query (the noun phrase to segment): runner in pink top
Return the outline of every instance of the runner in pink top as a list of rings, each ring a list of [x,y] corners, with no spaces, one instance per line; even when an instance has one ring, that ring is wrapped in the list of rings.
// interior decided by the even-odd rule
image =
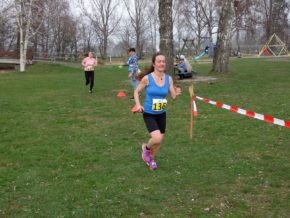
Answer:
[[[93,54],[94,53],[90,52],[88,53],[88,57],[84,58],[82,62],[82,65],[84,68],[86,83],[86,85],[90,84],[90,87],[89,92],[92,93],[92,91],[94,84],[94,70],[97,65],[97,61],[94,57],[93,59]]]

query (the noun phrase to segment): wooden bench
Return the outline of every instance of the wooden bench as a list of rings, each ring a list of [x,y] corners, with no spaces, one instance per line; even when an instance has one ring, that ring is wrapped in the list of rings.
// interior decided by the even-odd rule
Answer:
[[[0,58],[0,63],[5,64],[20,64],[20,63],[19,59],[5,58]]]
[[[175,77],[178,77],[181,81],[181,79],[192,78],[194,74],[197,74],[197,72],[193,70],[190,72],[186,72],[188,71],[183,72],[183,73],[178,70],[177,68],[174,68],[174,73]]]

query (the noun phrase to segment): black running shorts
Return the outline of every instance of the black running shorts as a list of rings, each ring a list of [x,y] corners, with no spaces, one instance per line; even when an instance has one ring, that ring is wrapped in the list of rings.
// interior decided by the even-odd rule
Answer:
[[[166,125],[166,112],[165,112],[161,114],[155,114],[143,113],[143,118],[146,125],[147,129],[149,132],[150,133],[156,130],[161,130],[159,131],[163,134],[165,133]]]

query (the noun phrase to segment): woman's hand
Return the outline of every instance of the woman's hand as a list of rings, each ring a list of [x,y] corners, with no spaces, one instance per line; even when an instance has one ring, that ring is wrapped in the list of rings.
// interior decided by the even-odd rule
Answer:
[[[181,88],[177,87],[175,87],[175,92],[176,96],[182,95],[181,94]]]
[[[144,109],[143,106],[139,105],[136,105],[136,111],[140,113],[143,113]]]

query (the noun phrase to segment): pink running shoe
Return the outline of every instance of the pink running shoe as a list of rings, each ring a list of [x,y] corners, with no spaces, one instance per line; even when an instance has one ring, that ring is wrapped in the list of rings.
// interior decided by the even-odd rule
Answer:
[[[157,167],[157,163],[152,159],[149,163],[149,169],[151,170],[155,170],[159,167]]]
[[[146,149],[146,144],[142,144],[142,158],[145,163],[149,166],[150,161],[152,160],[150,152],[151,151]]]

